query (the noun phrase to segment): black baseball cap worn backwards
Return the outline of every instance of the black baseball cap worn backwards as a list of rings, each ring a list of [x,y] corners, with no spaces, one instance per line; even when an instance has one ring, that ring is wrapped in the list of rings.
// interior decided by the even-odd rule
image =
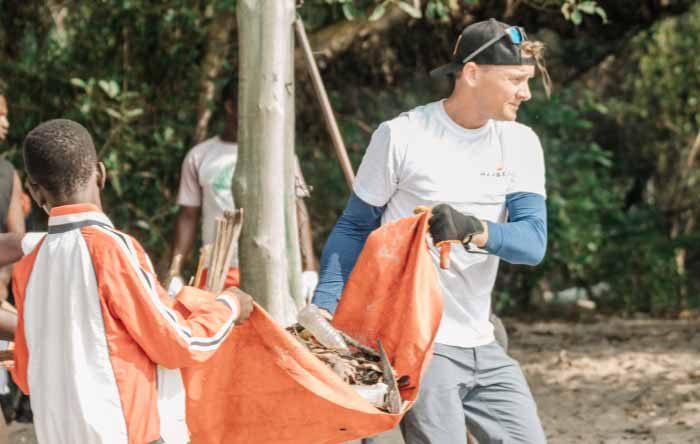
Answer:
[[[466,27],[459,37],[453,51],[453,61],[430,71],[430,76],[439,76],[452,73],[460,69],[469,61],[473,61],[479,64],[498,65],[535,65],[534,59],[530,57],[523,57],[520,48],[521,43],[528,40],[523,28],[506,24],[493,19],[474,23]]]

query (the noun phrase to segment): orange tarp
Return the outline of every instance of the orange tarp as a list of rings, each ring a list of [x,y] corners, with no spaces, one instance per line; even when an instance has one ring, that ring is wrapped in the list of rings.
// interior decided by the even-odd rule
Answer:
[[[203,367],[182,370],[187,396],[187,420],[193,444],[243,443],[248,444],[308,444],[339,443],[379,433],[397,425],[401,416],[380,411],[362,398],[348,385],[257,306],[249,322],[237,327],[211,361]],[[410,382],[402,394],[403,400],[414,401],[420,378],[427,365],[442,312],[442,298],[438,288],[436,271],[429,255],[425,240],[428,213],[385,225],[371,234],[350,277],[334,319],[334,325],[375,349],[377,338],[381,340],[398,376],[407,376]]]

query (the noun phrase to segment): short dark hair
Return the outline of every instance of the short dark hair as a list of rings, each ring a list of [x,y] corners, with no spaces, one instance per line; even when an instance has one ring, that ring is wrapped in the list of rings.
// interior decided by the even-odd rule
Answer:
[[[97,165],[97,155],[92,137],[84,127],[76,122],[65,119],[54,119],[41,124],[29,132],[24,141],[23,148],[23,153],[26,170],[33,182],[41,186],[54,196],[66,196],[74,193],[87,184]]]

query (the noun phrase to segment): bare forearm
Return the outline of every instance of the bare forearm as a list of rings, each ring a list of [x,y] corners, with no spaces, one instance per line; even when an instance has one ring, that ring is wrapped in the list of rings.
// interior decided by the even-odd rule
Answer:
[[[15,172],[13,182],[13,186],[6,224],[8,232],[23,234],[25,233],[25,227],[24,214],[22,209],[21,196],[22,190],[19,176]]]
[[[0,267],[11,264],[20,260],[23,256],[22,245],[22,235],[17,233],[2,233],[0,236]]]
[[[17,323],[17,315],[9,311],[0,308],[0,340],[13,341]]]
[[[199,207],[190,207],[182,206],[179,212],[175,227],[171,260],[170,274],[180,274],[182,263],[191,253],[196,240],[200,211]]]

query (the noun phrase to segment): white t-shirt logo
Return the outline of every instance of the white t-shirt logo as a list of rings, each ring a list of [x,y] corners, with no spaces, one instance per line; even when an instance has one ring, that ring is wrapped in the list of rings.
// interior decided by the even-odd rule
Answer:
[[[509,175],[509,171],[505,169],[505,168],[502,164],[498,164],[495,169],[496,170],[482,170],[479,174],[483,177],[505,177]]]

